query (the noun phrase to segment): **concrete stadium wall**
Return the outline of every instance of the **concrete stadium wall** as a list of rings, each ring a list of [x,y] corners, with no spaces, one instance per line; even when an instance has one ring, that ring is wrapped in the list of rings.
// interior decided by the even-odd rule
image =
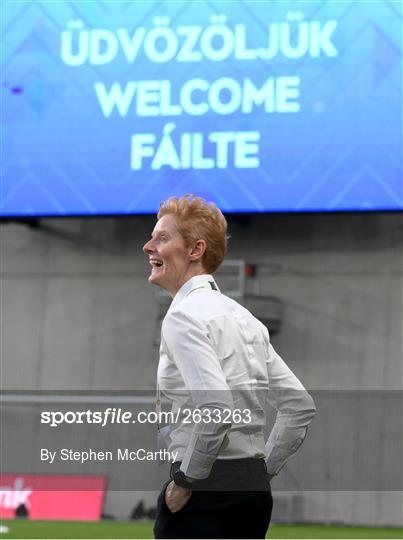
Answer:
[[[2,226],[2,388],[9,391],[137,391],[154,389],[157,363],[158,309],[154,290],[146,283],[149,267],[141,248],[153,228],[153,217],[152,218],[43,220],[38,229],[11,222]],[[275,347],[308,388],[313,391],[389,392],[402,390],[402,246],[403,216],[396,214],[279,215],[231,218],[229,259],[241,259],[257,265],[257,275],[247,281],[247,291],[277,297],[285,308],[280,334],[273,337]],[[370,490],[358,485],[347,491],[336,491],[319,481],[317,490],[303,491],[305,485],[299,486],[297,506],[290,502],[290,491],[279,495],[280,506],[284,501],[284,511],[294,512],[290,519],[315,521],[401,525],[401,491]],[[320,422],[320,412],[299,455],[292,460],[284,474],[297,475],[301,467],[312,476],[320,473],[325,479],[329,471],[323,471],[323,441],[332,439],[334,457],[345,448],[347,438],[328,422]],[[123,518],[129,517],[136,495],[111,490],[106,499],[105,512]],[[380,465],[389,455],[388,441],[377,432],[369,443],[376,447]],[[366,415],[358,409],[353,411],[357,430],[372,430]],[[141,494],[148,504],[152,504],[156,494]],[[331,469],[333,457],[327,454],[327,464]]]

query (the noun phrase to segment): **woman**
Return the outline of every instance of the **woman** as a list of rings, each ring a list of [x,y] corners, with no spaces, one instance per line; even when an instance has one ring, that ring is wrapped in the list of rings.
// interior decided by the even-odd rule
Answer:
[[[170,434],[169,450],[178,454],[177,462],[171,465],[171,480],[164,485],[159,498],[154,531],[156,538],[264,538],[270,521],[272,505],[270,481],[302,443],[315,410],[314,402],[302,385],[270,345],[268,330],[243,307],[221,293],[212,275],[224,259],[227,247],[227,223],[220,210],[213,204],[191,194],[179,198],[173,197],[161,204],[156,225],[150,239],[143,248],[151,264],[149,282],[168,291],[173,299],[162,325],[158,383],[160,391],[172,401],[172,410],[180,415]],[[263,430],[266,422],[265,405],[268,400],[278,410],[276,422],[266,443]]]

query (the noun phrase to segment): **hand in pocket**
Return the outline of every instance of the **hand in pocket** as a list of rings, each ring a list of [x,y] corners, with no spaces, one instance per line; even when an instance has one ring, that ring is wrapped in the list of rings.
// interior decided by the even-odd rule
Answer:
[[[188,489],[177,486],[172,480],[168,485],[165,492],[165,501],[168,508],[173,514],[181,510],[186,504],[191,497],[192,491]]]

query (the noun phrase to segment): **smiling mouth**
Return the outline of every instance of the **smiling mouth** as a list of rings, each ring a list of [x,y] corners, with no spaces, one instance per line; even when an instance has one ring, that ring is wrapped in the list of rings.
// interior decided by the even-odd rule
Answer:
[[[163,263],[163,261],[158,259],[150,259],[149,261],[151,266],[154,268],[157,268],[162,267]]]

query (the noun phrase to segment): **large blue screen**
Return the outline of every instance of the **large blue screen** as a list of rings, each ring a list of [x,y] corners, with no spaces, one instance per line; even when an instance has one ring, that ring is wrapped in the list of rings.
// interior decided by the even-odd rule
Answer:
[[[388,210],[403,209],[402,160],[401,2],[381,1],[213,1],[5,1],[1,2],[2,48],[2,216],[131,214],[155,212],[161,200],[173,194],[195,193],[213,200],[226,212]]]

